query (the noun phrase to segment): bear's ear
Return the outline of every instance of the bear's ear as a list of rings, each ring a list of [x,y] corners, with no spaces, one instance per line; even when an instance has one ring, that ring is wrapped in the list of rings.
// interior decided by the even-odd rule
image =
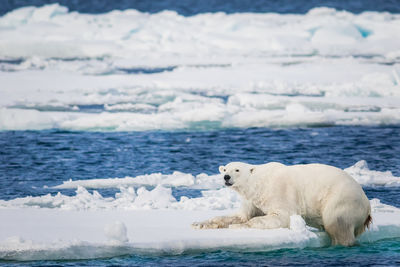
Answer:
[[[250,173],[254,173],[253,172],[255,168],[254,167],[250,169]]]
[[[224,172],[225,166],[219,166],[219,170],[222,175]]]

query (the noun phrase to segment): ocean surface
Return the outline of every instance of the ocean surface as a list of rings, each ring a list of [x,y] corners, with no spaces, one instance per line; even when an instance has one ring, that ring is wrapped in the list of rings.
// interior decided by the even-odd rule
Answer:
[[[58,3],[69,8],[74,11],[78,11],[82,13],[105,13],[113,10],[136,9],[143,12],[155,13],[165,10],[173,10],[182,15],[188,16],[208,12],[224,12],[228,13],[249,12],[266,13],[264,12],[285,13],[305,13],[312,8],[324,6],[334,8],[340,10],[346,10],[355,13],[359,13],[365,11],[385,11],[393,13],[400,13],[400,2],[397,0],[380,0],[378,5],[374,0],[363,0],[351,1],[337,0],[321,1],[319,0],[301,1],[279,0],[281,1],[263,0],[235,0],[229,1],[223,0],[201,1],[187,0],[183,1],[163,0],[144,1],[138,0],[120,0],[108,1],[86,0],[76,0],[72,1],[66,0],[7,0],[0,6],[0,15],[17,8],[29,5],[40,6],[47,4]]]
[[[400,265],[400,14],[400,1],[268,1],[169,1],[7,0],[0,4],[0,266],[143,266],[165,265],[184,266],[259,265],[266,266],[395,266]],[[307,227],[301,217],[291,216],[290,229],[201,231],[189,228],[191,223],[219,215],[230,214],[240,207],[241,197],[224,186],[218,167],[233,161],[241,161],[253,164],[275,161],[287,164],[325,163],[343,169],[361,184],[372,205],[373,226],[358,239],[358,245],[350,248],[329,246],[329,237],[323,232]]]
[[[95,178],[136,176],[154,173],[171,173],[175,171],[197,175],[201,173],[214,174],[218,172],[218,166],[234,161],[239,161],[257,164],[274,161],[286,164],[304,164],[317,162],[335,166],[344,169],[353,165],[360,160],[365,160],[371,170],[384,171],[391,171],[394,176],[400,176],[400,170],[395,166],[400,166],[400,127],[395,126],[375,127],[359,127],[344,126],[340,127],[273,129],[260,128],[234,129],[215,131],[194,131],[178,132],[158,131],[132,132],[71,132],[55,130],[39,131],[0,131],[1,159],[0,167],[2,170],[0,192],[2,199],[11,199],[19,197],[44,195],[48,193],[57,193],[59,189],[44,188],[44,186],[56,186],[69,179],[79,180]],[[383,195],[379,187],[366,188],[370,198],[378,198],[386,203],[400,207],[400,187],[385,188]],[[182,191],[175,194],[186,194],[190,192]]]
[[[349,248],[331,248],[307,249],[282,249],[270,252],[235,252],[227,251],[193,252],[177,256],[171,255],[155,255],[151,256],[133,255],[128,255],[114,258],[79,261],[45,261],[18,263],[7,262],[7,264],[14,266],[22,265],[39,266],[152,266],[156,265],[163,266],[202,266],[206,265],[219,266],[305,266],[335,266],[342,265],[363,266],[367,265],[372,266],[396,266],[400,264],[399,247],[400,238],[378,242],[366,246],[360,246]]]

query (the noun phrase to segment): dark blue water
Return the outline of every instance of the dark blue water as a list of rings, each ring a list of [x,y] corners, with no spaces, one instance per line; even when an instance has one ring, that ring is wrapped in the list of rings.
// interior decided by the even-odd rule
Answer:
[[[27,262],[22,263],[18,262],[0,262],[0,264],[6,264],[12,266],[116,266],[400,266],[400,238],[395,238],[352,247],[330,247],[316,248],[294,249],[283,249],[265,252],[240,252],[220,250],[214,251],[189,252],[182,255],[129,255],[111,258],[102,259],[71,261],[49,261]]]
[[[139,255],[100,260],[78,261],[73,262],[57,261],[32,263],[33,266],[140,266],[399,266],[400,262],[400,239],[392,239],[373,243],[366,245],[347,248],[341,247],[294,249],[284,249],[267,252],[244,252],[220,251],[192,253],[176,256],[141,256]]]
[[[389,171],[400,177],[400,127],[395,127],[337,127],[271,130],[262,128],[209,131],[169,132],[160,131],[148,132],[73,132],[55,130],[47,131],[10,131],[0,132],[0,199],[9,199],[31,195],[35,196],[57,192],[42,186],[55,186],[69,179],[81,179],[110,178],[141,175],[159,172],[166,174],[178,171],[195,175],[201,173],[214,174],[218,173],[218,166],[233,161],[242,161],[254,164],[276,161],[286,164],[295,164],[319,162],[344,168],[354,165],[358,160],[367,160],[370,170]],[[386,203],[400,207],[400,191],[397,187],[391,188],[372,187],[365,188],[369,197],[377,197]],[[174,189],[174,194],[178,199],[181,195],[198,196],[201,192],[192,190]],[[115,195],[115,190],[103,190],[102,195]],[[73,194],[72,190],[66,190],[63,194]]]
[[[324,6],[334,8],[340,10],[346,10],[356,14],[365,11],[387,11],[393,13],[400,13],[400,0],[300,0],[296,1],[292,0],[210,0],[203,1],[189,0],[174,1],[176,0],[153,0],[149,1],[145,0],[2,0],[0,6],[0,15],[19,7],[31,5],[34,6],[41,6],[45,4],[56,3],[66,6],[72,11],[78,11],[82,13],[102,13],[114,10],[136,9],[145,12],[154,13],[166,10],[173,10],[184,16],[189,16],[201,13],[210,12],[224,12],[228,13],[247,12],[253,12],[262,13],[266,12],[287,13],[306,13],[312,8]]]

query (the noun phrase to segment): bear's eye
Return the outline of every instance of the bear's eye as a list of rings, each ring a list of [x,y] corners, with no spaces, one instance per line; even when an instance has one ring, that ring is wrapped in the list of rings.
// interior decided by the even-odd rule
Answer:
[[[237,172],[239,172],[239,169],[234,170]]]
[[[224,172],[226,172],[226,169],[223,169]]]

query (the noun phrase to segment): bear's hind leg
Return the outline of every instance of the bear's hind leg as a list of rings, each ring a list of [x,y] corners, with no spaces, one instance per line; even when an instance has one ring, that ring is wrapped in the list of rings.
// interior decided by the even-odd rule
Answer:
[[[325,230],[330,236],[332,241],[332,245],[352,246],[354,245],[356,241],[354,233],[354,226],[348,223],[341,217],[337,217],[336,219],[331,222],[324,225],[325,226]]]

